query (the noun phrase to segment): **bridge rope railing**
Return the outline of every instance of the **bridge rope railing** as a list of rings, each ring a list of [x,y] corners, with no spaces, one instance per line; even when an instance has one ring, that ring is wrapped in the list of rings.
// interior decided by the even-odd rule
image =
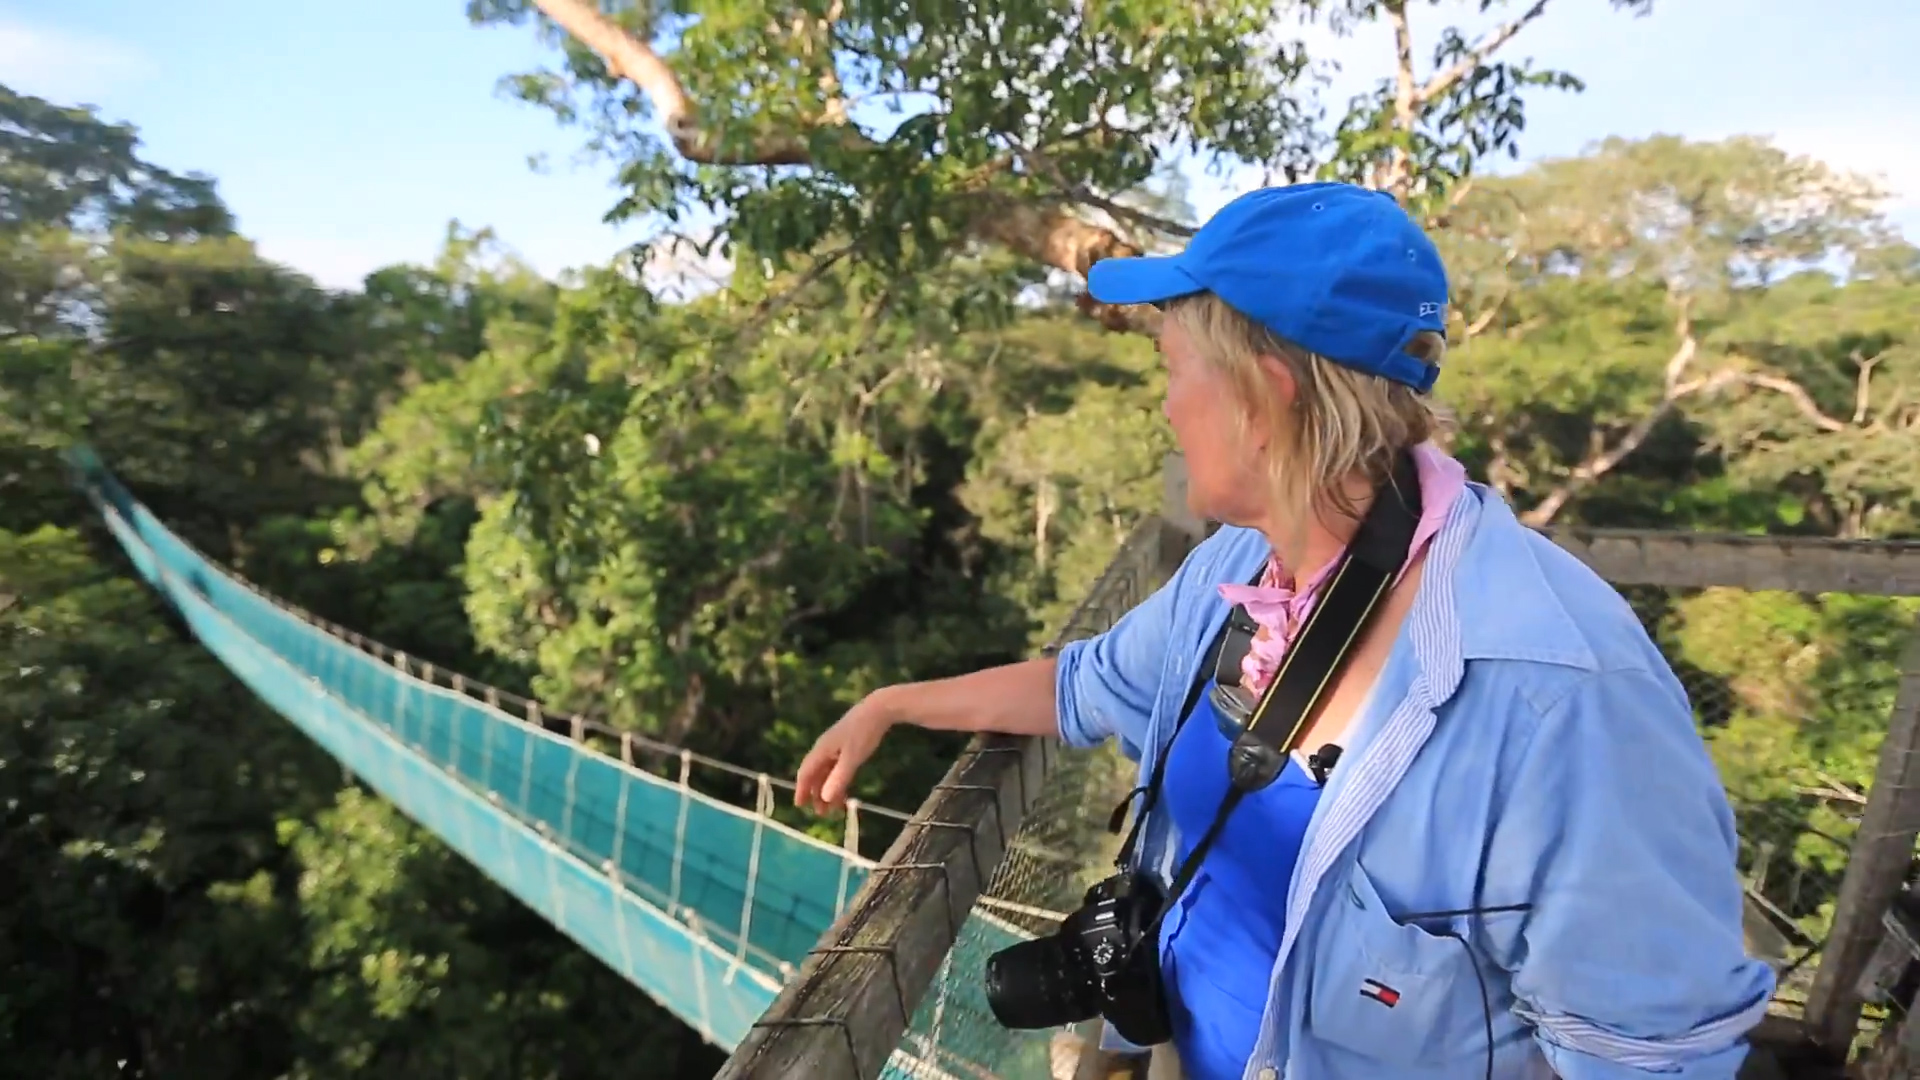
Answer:
[[[417,679],[463,694],[520,722],[566,738],[594,752],[616,757],[631,768],[653,767],[684,785],[691,782],[697,769],[724,775],[752,786],[755,810],[770,803],[761,791],[793,793],[793,780],[748,768],[628,729],[617,728],[583,714],[558,708],[466,676],[384,644],[341,625],[315,615],[236,576],[235,580],[262,598],[329,635]],[[849,797],[841,844],[847,852],[870,862],[874,859],[860,850],[861,837],[872,834],[859,826],[862,814],[903,824],[912,819],[908,813]]]
[[[908,1051],[926,1070],[911,1075],[989,1078],[1024,1075],[1010,1060],[949,1053],[941,1029],[949,1017],[969,1025],[986,1013],[974,978],[941,979],[967,998],[950,1002],[945,994],[923,1003],[926,989],[947,966],[977,968],[989,951],[1034,933],[1032,927],[1054,921],[1058,913],[1039,906],[979,904],[1006,867],[1024,818],[1048,795],[1044,781],[1053,775],[1057,797],[1061,748],[1056,740],[984,734],[971,740],[871,873],[867,882],[727,1062],[717,1080],[799,1077],[869,1078],[900,1075],[899,1051]],[[1174,527],[1157,516],[1140,523],[1041,652],[1044,656],[1112,625],[1165,577],[1165,556],[1185,550]],[[1026,844],[1019,854],[1045,864],[1044,873],[1070,885],[1082,860]],[[1043,1044],[1018,1047],[1012,1056],[1027,1060],[1047,1052]]]
[[[362,724],[374,738],[395,744],[380,758],[381,774],[368,780],[384,796],[495,877],[500,869],[476,857],[480,842],[473,824],[476,808],[514,823],[533,843],[493,830],[492,846],[508,850],[504,864],[520,871],[524,859],[512,849],[531,849],[563,857],[583,878],[618,883],[657,919],[680,925],[695,950],[692,966],[699,1006],[683,1018],[709,1041],[725,1047],[735,1041],[717,1020],[704,977],[708,966],[716,967],[715,983],[759,986],[769,997],[778,987],[776,978],[756,965],[762,954],[734,935],[708,933],[703,926],[686,924],[653,902],[623,873],[609,873],[605,863],[569,850],[565,839],[540,822],[504,810],[496,791],[428,760],[393,731],[376,724]],[[257,643],[242,627],[206,599],[204,582],[188,580],[145,547],[137,527],[112,505],[89,491],[102,517],[142,571],[171,601],[196,635],[244,682],[282,715],[325,713],[337,719],[358,717],[358,711],[346,700],[271,649],[239,650],[217,646],[216,641]],[[580,921],[570,920],[564,901],[541,913],[563,930],[582,937]],[[617,952],[636,953],[622,927]],[[433,776],[455,783],[434,798]],[[447,690],[401,674],[401,678],[438,694]],[[454,791],[465,792],[466,812],[455,812]],[[767,965],[785,973],[785,961],[766,955]],[[323,747],[338,752],[336,743],[316,734]],[[727,1027],[744,1026],[745,1017],[733,1016]],[[616,950],[604,944],[599,950],[603,960]]]
[[[773,818],[778,779],[633,733],[622,759],[599,751],[587,737],[598,725],[412,658],[315,616],[225,570],[156,520],[95,462],[75,479],[132,560],[209,648],[270,705],[298,724],[353,771],[370,762],[369,784],[630,978],[672,992],[647,965],[687,960],[697,1003],[675,1010],[712,1041],[730,1047],[769,1000],[802,952],[864,880],[873,863],[858,851],[858,826],[838,846]],[[631,918],[613,909],[598,927],[579,923],[584,883],[592,894],[587,909],[608,907],[607,884],[631,897],[654,919],[670,920],[689,943],[665,949],[628,941]],[[751,781],[752,810],[731,806],[689,784],[696,765]],[[636,750],[678,763],[675,781],[649,773],[635,763]],[[474,817],[473,801],[538,838],[532,849],[497,822]],[[436,772],[466,792],[459,796],[428,774]],[[690,811],[705,835],[689,835]],[[761,987],[744,994],[739,978]],[[710,1003],[710,988],[726,996]],[[683,869],[691,892],[682,896]]]
[[[691,785],[697,768],[749,784],[756,813],[773,802],[764,792],[795,792],[794,780],[734,764],[633,730],[618,728],[580,713],[558,708],[498,687],[388,645],[314,613],[259,586],[231,569],[223,571],[227,578],[262,601],[337,640],[388,665],[403,675],[462,694],[517,722],[566,738],[595,753],[616,757],[629,768],[653,768],[683,786]],[[841,848],[869,865],[875,860],[861,849],[862,838],[874,832],[860,828],[862,815],[902,824],[911,820],[912,814],[849,797],[842,827]],[[212,567],[220,564],[183,537],[174,534],[176,542]],[[746,800],[729,800],[743,806]]]

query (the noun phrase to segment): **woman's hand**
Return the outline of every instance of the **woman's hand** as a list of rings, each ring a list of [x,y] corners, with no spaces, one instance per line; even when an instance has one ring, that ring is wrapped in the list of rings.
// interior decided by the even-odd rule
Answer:
[[[796,777],[795,804],[821,814],[844,807],[856,770],[869,759],[888,730],[900,720],[889,707],[891,687],[884,687],[866,696],[818,738],[801,763]]]

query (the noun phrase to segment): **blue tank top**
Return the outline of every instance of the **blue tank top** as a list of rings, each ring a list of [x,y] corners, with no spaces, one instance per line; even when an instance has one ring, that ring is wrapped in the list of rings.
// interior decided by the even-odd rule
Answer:
[[[1190,884],[1165,917],[1160,930],[1161,960],[1176,1047],[1189,1080],[1239,1080],[1257,1041],[1284,928],[1287,895],[1304,836],[1322,789],[1293,755],[1272,785],[1244,797],[1226,822]],[[1229,788],[1226,759],[1230,744],[1218,727],[1209,684],[1170,748],[1161,797],[1178,831],[1176,868],[1205,834]]]

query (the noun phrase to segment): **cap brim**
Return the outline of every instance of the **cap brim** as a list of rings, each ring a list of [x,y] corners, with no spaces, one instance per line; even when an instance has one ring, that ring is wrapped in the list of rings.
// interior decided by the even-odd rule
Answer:
[[[1203,287],[1181,267],[1179,256],[1159,257],[1119,257],[1099,260],[1088,271],[1088,292],[1097,302],[1127,305],[1156,304],[1203,291]]]

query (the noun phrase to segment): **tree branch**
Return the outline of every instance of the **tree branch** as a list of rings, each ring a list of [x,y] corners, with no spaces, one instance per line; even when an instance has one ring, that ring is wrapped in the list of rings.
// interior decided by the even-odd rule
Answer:
[[[797,133],[765,133],[738,146],[727,147],[702,125],[695,105],[676,73],[646,41],[627,30],[601,11],[594,0],[532,0],[535,5],[564,30],[599,55],[613,73],[633,83],[651,103],[676,150],[690,163],[720,165],[803,165],[811,163],[812,154],[805,136]],[[846,138],[859,143],[867,141],[850,127],[842,128]]]
[[[1491,456],[1488,468],[1488,478],[1491,485],[1504,498],[1511,500],[1514,480],[1519,479],[1524,483],[1524,475],[1511,460],[1504,435],[1496,425],[1489,441]]]
[[[996,244],[1036,262],[1085,276],[1094,263],[1106,258],[1139,256],[1142,251],[1107,229],[1075,218],[1058,206],[1032,202],[1001,195],[983,194],[969,229],[976,237]],[[1157,327],[1157,312],[1100,303],[1083,294],[1076,302],[1079,309],[1109,329],[1124,332],[1152,333]]]
[[[1784,396],[1805,416],[1823,431],[1832,432],[1844,430],[1849,425],[1824,413],[1803,386],[1792,380],[1781,376],[1766,374],[1748,374],[1740,377],[1740,381],[1750,386],[1771,390]]]
[[[1022,147],[1014,151],[1020,160],[1032,171],[1043,175],[1074,201],[1103,211],[1117,219],[1148,229],[1186,238],[1193,236],[1197,230],[1192,227],[1119,203],[1096,194],[1080,183],[1070,180],[1048,155],[1038,150]]]
[[[1416,124],[1416,90],[1412,36],[1405,12],[1405,0],[1392,0],[1384,7],[1394,35],[1396,56],[1395,91],[1393,106],[1395,132],[1410,139]],[[1404,145],[1395,145],[1378,187],[1404,201],[1411,178],[1411,161]]]
[[[1667,363],[1664,374],[1665,387],[1661,400],[1610,448],[1596,449],[1538,504],[1520,517],[1524,523],[1538,528],[1550,523],[1571,498],[1606,474],[1646,441],[1660,421],[1685,398],[1734,386],[1745,386],[1780,393],[1805,417],[1824,433],[1848,430],[1849,424],[1825,413],[1801,383],[1784,376],[1729,366],[1703,377],[1683,378],[1697,351],[1697,342],[1693,335],[1688,305],[1683,298],[1676,328],[1681,335],[1682,343]],[[1862,394],[1868,364],[1862,364]],[[1735,356],[1740,364],[1752,364],[1751,359]]]
[[[1490,305],[1464,327],[1463,340],[1470,341],[1486,330],[1503,309],[1510,295],[1510,288],[1503,288],[1501,292]]]
[[[1437,73],[1415,92],[1413,104],[1423,105],[1431,101],[1477,69],[1486,58],[1503,46],[1527,25],[1537,19],[1543,14],[1549,0],[1537,0],[1522,15],[1497,27],[1473,46],[1450,67]]]
[[[1866,423],[1870,415],[1871,395],[1871,372],[1880,360],[1880,356],[1864,357],[1856,350],[1850,355],[1858,370],[1856,381],[1855,409],[1852,422],[1857,425]]]
[[[743,145],[726,146],[698,120],[697,108],[678,76],[649,44],[604,14],[594,0],[531,0],[548,18],[600,56],[614,74],[633,83],[652,104],[679,154],[691,163],[717,165],[811,165],[813,161],[806,133],[763,133]],[[1045,265],[1084,276],[1093,263],[1103,258],[1139,255],[1141,250],[1109,230],[1074,217],[1057,206],[981,191],[978,210],[969,223],[969,234]],[[1078,306],[1110,329],[1150,333],[1157,325],[1157,313],[1098,304],[1083,296]],[[844,103],[837,100],[838,80],[823,75],[822,87],[831,94],[823,125],[841,132],[847,148],[872,149],[873,142],[844,122]],[[1191,234],[1184,227],[1111,202],[1065,184],[1073,199],[1166,232]],[[837,4],[826,21],[838,16]]]
[[[1600,440],[1591,452],[1537,505],[1520,515],[1520,520],[1531,527],[1540,528],[1549,524],[1573,497],[1606,475],[1646,441],[1664,418],[1687,396],[1716,389],[1739,379],[1739,372],[1730,368],[1705,377],[1683,380],[1683,376],[1697,354],[1698,344],[1691,324],[1691,301],[1683,296],[1676,299],[1678,309],[1675,328],[1681,342],[1666,364],[1663,373],[1663,391],[1661,399],[1610,447]]]

